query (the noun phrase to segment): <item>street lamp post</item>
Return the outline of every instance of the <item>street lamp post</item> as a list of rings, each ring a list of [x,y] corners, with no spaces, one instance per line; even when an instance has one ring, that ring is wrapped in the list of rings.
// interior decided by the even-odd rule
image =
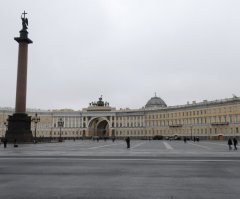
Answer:
[[[58,126],[60,129],[59,142],[62,142],[61,131],[61,129],[64,125],[64,120],[63,122],[62,118],[59,118],[58,122]]]
[[[34,143],[36,143],[36,135],[37,127],[37,123],[40,122],[40,116],[39,118],[36,112],[34,118],[33,116],[31,121],[34,122],[35,127],[34,125],[35,128],[34,135]]]

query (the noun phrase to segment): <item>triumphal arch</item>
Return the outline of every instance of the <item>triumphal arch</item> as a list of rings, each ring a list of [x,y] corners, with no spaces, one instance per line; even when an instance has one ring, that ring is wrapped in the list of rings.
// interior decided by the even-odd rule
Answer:
[[[84,109],[85,113],[85,117],[86,123],[85,121],[86,126],[86,130],[85,135],[88,136],[95,136],[104,137],[115,136],[114,133],[114,119],[115,115],[112,111],[116,110],[116,109],[110,106],[108,102],[104,102],[102,99],[102,95],[97,102],[92,102],[90,103],[88,108]]]

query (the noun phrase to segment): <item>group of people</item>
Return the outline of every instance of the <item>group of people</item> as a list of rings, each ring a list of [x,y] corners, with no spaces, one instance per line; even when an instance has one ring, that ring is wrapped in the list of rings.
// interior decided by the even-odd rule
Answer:
[[[125,141],[127,145],[127,148],[130,148],[130,138],[128,135],[126,138],[125,136]],[[92,139],[94,142],[96,138],[97,141],[98,143],[100,138],[97,136],[96,137],[92,137]],[[114,141],[115,143],[116,137],[112,136],[114,137],[111,138],[113,143]],[[102,138],[106,141],[107,139],[107,137]]]
[[[234,146],[234,150],[237,150],[238,141],[235,136],[233,139],[230,137],[229,136],[228,142],[229,150],[232,150],[232,145]],[[127,144],[127,148],[130,148],[130,138],[129,136],[125,138],[126,144]],[[4,145],[4,148],[8,147],[7,146],[7,139],[4,139],[0,141],[3,141]],[[14,143],[14,147],[17,147],[16,140],[15,138]],[[113,137],[112,139],[113,143],[115,141],[115,137]],[[188,141],[187,140],[185,136],[184,138],[184,142]],[[99,138],[96,140],[99,141]],[[199,141],[198,139],[197,141]]]
[[[237,150],[237,146],[238,142],[235,136],[232,140],[231,136],[228,140],[229,151],[230,150],[232,150],[232,144],[234,146],[234,150]]]
[[[196,142],[197,141],[198,143],[200,139],[198,138],[200,137],[193,137],[193,141]],[[184,143],[188,142],[186,141],[190,139],[186,137],[183,138]],[[192,139],[191,138],[191,140],[192,140]]]
[[[7,144],[8,142],[7,138],[4,138],[0,140],[0,145],[2,141],[4,145],[4,148],[7,148]],[[15,138],[13,142],[13,146],[16,147],[18,147],[17,143],[17,139]]]

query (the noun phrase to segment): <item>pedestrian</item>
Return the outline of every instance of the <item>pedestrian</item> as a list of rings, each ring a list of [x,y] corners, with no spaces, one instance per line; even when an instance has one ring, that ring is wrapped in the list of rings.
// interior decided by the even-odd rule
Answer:
[[[233,149],[232,148],[232,139],[230,138],[229,137],[228,142],[229,150]]]
[[[17,139],[15,137],[14,142],[14,147],[18,147],[17,143]]]
[[[188,142],[187,141],[186,137],[184,137],[184,143]]]
[[[115,142],[115,137],[112,137],[112,142]]]
[[[125,140],[127,144],[127,148],[130,148],[130,137],[129,136],[127,137],[126,138]]]
[[[8,147],[7,146],[7,139],[5,137],[3,142],[4,144],[4,148]]]
[[[233,139],[234,150],[237,150],[237,146],[238,142],[235,136]]]

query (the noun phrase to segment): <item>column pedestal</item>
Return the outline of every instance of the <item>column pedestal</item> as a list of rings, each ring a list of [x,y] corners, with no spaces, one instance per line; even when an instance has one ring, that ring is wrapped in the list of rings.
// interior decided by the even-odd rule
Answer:
[[[16,113],[14,114],[9,116],[8,121],[8,129],[6,132],[6,138],[8,142],[12,142],[11,143],[16,141],[18,143],[22,143],[31,142],[33,141],[33,137],[31,129],[31,117],[29,116],[25,113]]]

